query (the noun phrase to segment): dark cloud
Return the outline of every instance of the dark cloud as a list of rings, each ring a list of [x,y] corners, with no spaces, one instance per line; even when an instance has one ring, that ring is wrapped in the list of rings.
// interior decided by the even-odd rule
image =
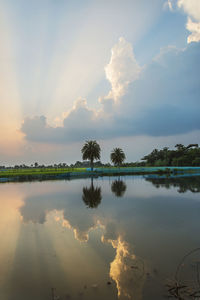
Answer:
[[[119,118],[127,125],[127,130],[129,134],[146,134],[155,136],[159,135],[161,136],[187,132],[200,128],[200,120],[198,116],[198,112],[200,108],[200,44],[191,44],[184,50],[179,51],[174,48],[167,49],[148,66],[145,69],[140,80],[132,83],[126,96],[122,99],[123,109],[120,113]],[[132,112],[132,119],[130,116]]]
[[[180,50],[170,47],[162,50],[159,56],[149,65],[144,68],[139,79],[130,84],[127,94],[120,99],[120,103],[109,108],[109,111],[104,111],[97,113],[87,107],[86,101],[79,100],[63,122],[63,126],[54,128],[47,125],[45,116],[25,119],[21,129],[25,134],[28,140],[43,142],[65,142],[76,141],[94,138],[99,139],[124,136],[145,134],[153,136],[164,136],[183,133],[200,129],[200,120],[199,116],[200,106],[200,43],[191,43],[186,49]],[[106,99],[103,99],[101,102],[106,106]]]

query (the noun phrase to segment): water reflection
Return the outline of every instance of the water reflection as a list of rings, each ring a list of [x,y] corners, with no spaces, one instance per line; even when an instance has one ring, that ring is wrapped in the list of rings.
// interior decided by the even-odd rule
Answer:
[[[82,194],[82,199],[88,208],[97,208],[101,202],[102,197],[101,194],[101,187],[94,187],[93,180],[94,179],[91,179],[91,183],[90,187],[83,187]]]
[[[87,210],[82,206],[80,204],[80,195],[77,190],[77,193],[72,193],[61,190],[55,195],[47,193],[39,196],[32,195],[26,198],[25,204],[20,208],[21,218],[24,224],[44,224],[48,223],[47,216],[51,216],[53,213],[53,220],[60,224],[62,226],[73,230],[75,238],[80,241],[88,241],[88,232],[93,228],[97,227],[97,221],[95,215]]]
[[[123,201],[116,201],[108,178],[96,181],[83,180],[14,184],[3,185],[0,196],[0,233],[1,237],[0,254],[0,299],[9,300],[13,299],[18,300],[50,300],[53,293],[62,300],[69,299],[108,300],[161,300],[167,291],[165,286],[167,279],[172,278],[180,259],[190,250],[199,246],[199,231],[200,221],[199,217],[200,205],[198,194],[179,194],[175,189],[167,190],[164,181],[158,190],[141,177],[135,178],[125,178],[122,184],[119,179],[113,181],[112,186],[117,186],[115,195],[123,195]],[[186,260],[182,263],[177,280],[179,284],[184,284],[196,278],[199,273],[199,259],[196,252],[186,264]],[[179,187],[179,179],[172,184]],[[87,209],[86,205],[93,208],[98,206],[98,209]],[[198,180],[193,177],[192,182]]]
[[[150,182],[157,188],[164,188],[169,189],[170,187],[179,188],[176,190],[180,193],[184,193],[188,191],[190,191],[193,193],[199,193],[200,191],[200,176],[180,177],[175,178],[167,177],[160,177],[155,175],[150,175],[146,177],[145,180]]]
[[[114,259],[110,264],[110,276],[116,283],[117,288],[118,292],[118,299],[134,299],[138,300],[142,299],[142,291],[146,277],[146,268],[143,260],[137,257],[134,253],[133,247],[128,243],[120,236],[115,240],[110,240],[112,239],[105,240],[105,237],[103,236],[101,241],[110,243],[115,250],[116,248],[116,255]]]
[[[111,185],[111,189],[113,193],[114,193],[116,197],[123,197],[125,193],[126,189],[126,185],[125,182],[119,179],[114,181],[113,181]]]
[[[168,289],[168,297],[175,299],[179,299],[184,300],[192,299],[194,300],[199,299],[200,295],[200,248],[197,248],[190,251],[184,255],[177,266],[174,278],[170,281],[169,282],[166,286]]]

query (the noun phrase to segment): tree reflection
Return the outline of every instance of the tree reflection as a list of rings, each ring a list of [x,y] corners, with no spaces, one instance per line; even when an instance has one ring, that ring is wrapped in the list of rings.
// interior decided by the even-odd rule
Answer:
[[[126,186],[125,182],[119,179],[114,181],[113,180],[111,187],[112,192],[114,193],[116,197],[123,197],[126,190]]]
[[[168,189],[171,187],[179,188],[176,190],[180,193],[184,193],[188,191],[190,191],[193,193],[199,193],[200,191],[200,176],[196,176],[180,177],[166,177],[162,178],[156,177],[151,177],[149,176],[144,179],[148,181],[149,181],[157,188],[163,187],[167,189]]]
[[[97,208],[98,206],[101,202],[102,197],[101,194],[101,187],[94,187],[93,180],[92,178],[90,187],[83,187],[82,196],[82,200],[83,200],[87,207],[92,208]]]

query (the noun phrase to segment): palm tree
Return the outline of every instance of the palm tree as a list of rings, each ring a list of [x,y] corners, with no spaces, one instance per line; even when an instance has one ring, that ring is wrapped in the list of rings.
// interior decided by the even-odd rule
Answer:
[[[112,152],[111,153],[110,158],[111,160],[114,164],[115,165],[119,167],[125,159],[126,158],[124,153],[122,149],[120,148],[114,148]]]
[[[92,141],[86,141],[82,149],[81,149],[83,161],[84,160],[90,159],[91,169],[93,172],[93,164],[94,160],[100,159],[100,153],[101,149],[99,145],[95,140],[90,140]]]

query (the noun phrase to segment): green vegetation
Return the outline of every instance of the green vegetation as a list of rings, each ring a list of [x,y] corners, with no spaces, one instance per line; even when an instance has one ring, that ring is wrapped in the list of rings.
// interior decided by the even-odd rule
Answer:
[[[94,139],[94,141],[90,140],[92,141],[86,141],[82,149],[81,148],[82,156],[83,160],[90,160],[91,168],[92,172],[93,170],[93,164],[94,160],[100,159],[100,153],[101,149],[99,145]]]
[[[114,148],[112,152],[111,153],[110,158],[113,164],[116,166],[120,167],[125,159],[126,158],[124,153],[122,149],[120,148]]]
[[[2,169],[0,171],[0,177],[6,177],[15,176],[13,177],[20,176],[28,176],[43,175],[47,175],[62,174],[68,172],[75,172],[73,171],[80,172],[85,172],[86,170],[86,168],[75,168],[77,169],[71,168],[52,168],[45,167],[41,168],[16,168],[18,169],[13,168],[7,169],[8,168]]]
[[[167,146],[160,150],[155,149],[149,154],[143,157],[141,162],[124,163],[125,155],[121,148],[114,148],[110,155],[111,160],[114,166],[109,163],[104,164],[100,161],[94,162],[94,160],[100,159],[100,153],[101,149],[99,145],[96,141],[86,141],[81,151],[84,162],[77,161],[76,163],[69,166],[65,163],[61,163],[48,166],[40,165],[36,162],[30,166],[24,164],[11,167],[0,166],[0,181],[5,182],[10,180],[15,181],[42,180],[67,178],[84,176],[105,176],[133,174],[176,174],[182,172],[195,173],[200,171],[193,167],[200,167],[200,149],[197,144],[191,144],[186,147],[182,144],[178,144],[175,146],[176,150],[170,150]],[[117,190],[117,185],[112,187]],[[87,168],[91,165],[91,170]]]
[[[143,157],[142,160],[146,163],[143,165],[148,166],[200,166],[200,149],[197,144],[191,144],[186,147],[182,144],[178,144],[175,146],[176,150],[171,150],[170,151],[168,147],[165,147],[161,150],[155,149],[149,154]]]

